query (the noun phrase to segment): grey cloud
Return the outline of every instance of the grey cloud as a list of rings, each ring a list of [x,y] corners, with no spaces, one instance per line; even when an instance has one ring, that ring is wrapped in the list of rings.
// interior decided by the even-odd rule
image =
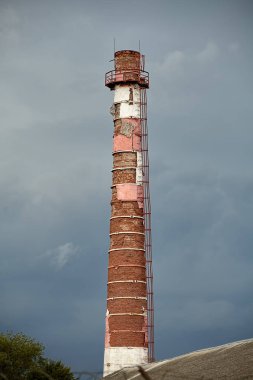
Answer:
[[[44,256],[49,258],[52,263],[56,268],[56,269],[60,269],[64,267],[73,257],[77,255],[80,248],[76,246],[71,242],[70,242],[63,244],[53,249],[48,250],[44,255]]]
[[[146,59],[146,69],[150,71],[151,85],[148,96],[149,144],[150,148],[154,270],[155,279],[156,349],[158,359],[207,346],[252,337],[252,214],[252,86],[251,82],[252,60],[252,5],[250,1],[199,2],[147,1],[113,2],[67,2],[1,0],[0,5],[0,43],[1,51],[0,74],[0,182],[1,284],[0,288],[1,308],[0,314],[1,330],[23,331],[45,343],[48,356],[62,360],[77,370],[98,370],[102,368],[110,203],[112,124],[109,108],[112,102],[112,93],[104,88],[104,73],[112,68],[113,40],[116,36],[116,49],[138,49],[138,39]],[[136,14],[132,21],[129,16],[129,9]]]

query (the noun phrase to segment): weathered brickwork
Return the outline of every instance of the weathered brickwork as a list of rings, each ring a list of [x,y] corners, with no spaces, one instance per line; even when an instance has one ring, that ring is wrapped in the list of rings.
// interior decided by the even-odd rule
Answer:
[[[123,325],[124,326],[124,330],[127,331],[131,330],[134,331],[142,331],[143,329],[143,317],[138,315],[112,315],[109,319],[109,327],[111,331],[116,330],[122,330]]]
[[[117,298],[113,299],[109,299],[108,302],[108,306],[110,310],[111,313],[120,313],[123,309],[128,313],[137,313],[141,314],[146,305],[146,299],[125,298]]]
[[[110,267],[108,273],[108,281],[127,280],[140,280],[145,281],[146,279],[146,272],[145,267],[129,266],[130,267],[124,266],[113,266],[115,267]]]
[[[125,169],[123,170],[117,170],[113,171],[113,180],[112,178],[113,185],[118,184],[131,183],[135,183],[136,179],[136,169]]]
[[[140,70],[140,53],[138,52],[126,50],[126,51],[115,52],[115,66],[116,70],[123,71],[127,71],[131,70],[135,71],[136,70]]]
[[[137,165],[137,156],[136,152],[128,152],[126,153],[123,152],[119,153],[115,153],[113,156],[113,166],[114,168],[129,167],[136,167]]]
[[[140,283],[142,282],[134,283],[120,282],[118,283],[108,283],[107,290],[108,288],[108,298],[120,296],[133,296],[135,297],[140,296],[145,297],[146,295],[146,283]],[[123,313],[126,310],[122,310]]]
[[[143,249],[144,243],[144,235],[134,234],[129,234],[128,232],[124,232],[126,233],[112,235],[110,241],[110,249],[121,248],[130,248],[128,247]]]
[[[145,265],[145,259],[144,252],[142,251],[124,250],[120,250],[118,251],[114,251],[110,252],[109,257],[109,266],[126,265],[130,264],[135,265]]]
[[[110,233],[119,232],[129,231],[134,232],[144,233],[144,230],[143,219],[137,218],[130,218],[122,217],[120,218],[116,218],[111,220],[110,227]]]
[[[141,148],[142,144],[141,93],[141,88],[149,86],[140,74],[141,66],[141,56],[139,52],[131,51],[121,51],[115,53],[115,85],[111,82],[106,85],[114,90],[114,102],[110,110],[113,117],[114,128],[113,137],[113,152],[111,213],[110,224],[110,242],[108,256],[107,311],[106,315],[105,358],[105,375],[117,369],[121,360],[120,356],[124,347],[133,349],[132,354],[128,353],[131,357],[121,358],[126,365],[135,364],[144,364],[147,360],[147,287],[145,249],[145,237],[143,204],[144,202],[142,154]]]
[[[146,346],[145,337],[145,332],[134,332],[131,330],[129,331],[124,331],[116,332],[112,331],[111,333],[110,340],[110,345],[113,347],[117,346],[128,347],[139,347]]]
[[[112,208],[111,212],[111,216],[125,215],[128,216],[139,216],[143,217],[143,210],[139,208],[137,202],[133,201],[124,202],[119,200],[118,201],[116,197],[111,203]],[[114,187],[112,190],[112,197],[114,194],[115,191],[115,197],[116,195],[116,191]]]

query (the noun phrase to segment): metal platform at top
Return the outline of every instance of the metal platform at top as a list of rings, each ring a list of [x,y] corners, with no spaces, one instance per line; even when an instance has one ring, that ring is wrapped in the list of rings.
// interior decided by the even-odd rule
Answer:
[[[105,86],[109,87],[110,89],[114,89],[114,88],[116,84],[127,83],[135,83],[140,85],[140,87],[145,88],[149,88],[149,73],[145,71],[141,70],[127,70],[129,71],[123,70],[111,70],[105,74]]]

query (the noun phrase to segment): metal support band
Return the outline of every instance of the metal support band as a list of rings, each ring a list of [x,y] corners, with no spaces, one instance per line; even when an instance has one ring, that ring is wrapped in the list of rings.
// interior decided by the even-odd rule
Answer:
[[[135,150],[126,150],[122,151],[124,150],[118,150],[120,151],[116,151],[112,152],[112,155],[119,153],[137,153],[137,151]]]
[[[138,168],[135,166],[133,167],[124,167],[114,168],[110,171],[113,172],[117,170],[123,170],[132,169],[136,170]]]
[[[129,248],[124,247],[122,248],[117,248],[111,249],[107,252],[117,251],[124,250],[132,250],[141,251],[145,252],[145,249],[139,248],[135,248],[127,247]]]
[[[110,220],[118,218],[131,218],[144,219],[144,217],[140,216],[135,216],[129,215],[131,216],[127,215],[121,215],[119,216],[114,216],[110,218]]]
[[[132,296],[116,296],[118,297],[113,297],[107,298],[107,300],[111,300],[124,299],[128,299],[143,300],[147,300],[147,297],[134,296],[130,297]]]
[[[137,267],[146,268],[146,266],[144,265],[139,265],[132,264],[128,265],[121,265],[109,266],[108,269],[116,268],[116,269],[120,267]]]
[[[146,285],[146,281],[138,280],[118,280],[116,281],[111,281],[107,282],[107,284],[120,283],[145,283]]]
[[[123,103],[127,103],[131,105],[136,104],[140,105],[142,103],[139,101],[131,101],[131,102],[128,100],[120,100],[112,103],[114,104],[114,105]],[[121,117],[120,119],[122,119]],[[140,119],[139,117],[138,119]]]
[[[145,233],[132,231],[125,231],[120,232],[116,232],[108,234],[111,236],[113,235],[124,234],[132,234],[145,235]]]
[[[116,187],[118,185],[128,184],[132,184],[136,185],[136,182],[131,182],[127,183],[123,182],[125,183],[117,183],[112,185],[111,188]]]
[[[145,334],[147,332],[140,330],[112,330],[112,333],[141,333]]]
[[[125,182],[121,183],[116,183],[110,187],[112,188],[111,189],[116,186],[119,185],[133,184],[136,185],[136,182]],[[139,184],[139,185],[136,186],[143,186]],[[144,182],[146,181],[142,181],[140,182]]]
[[[113,316],[121,316],[125,315],[136,316],[140,316],[145,317],[146,315],[146,313],[112,313],[111,315],[111,312],[108,316],[108,317]]]

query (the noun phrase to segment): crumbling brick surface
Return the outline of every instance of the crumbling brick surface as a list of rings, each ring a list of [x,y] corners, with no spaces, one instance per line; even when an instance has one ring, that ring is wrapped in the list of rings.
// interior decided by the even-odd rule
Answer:
[[[123,218],[116,218],[111,220],[110,227],[110,233],[121,232],[127,231],[134,232],[144,233],[144,226],[143,219],[137,218],[127,218],[121,217]]]
[[[136,169],[125,169],[123,170],[119,170],[113,171],[112,180],[113,185],[117,184],[132,183],[136,183]]]
[[[120,251],[114,251],[110,252],[109,257],[109,266],[126,265],[130,264],[135,265],[144,265],[145,267],[145,261],[146,263],[144,252],[142,251],[122,250],[118,250]]]
[[[110,243],[110,249],[121,248],[136,248],[143,249],[144,247],[144,235],[122,233],[124,234],[113,235],[111,236]]]
[[[143,316],[135,315],[119,315],[115,316],[113,315],[109,317],[109,325],[110,331],[116,330],[120,330],[124,329],[125,330],[142,331],[143,327],[143,320],[144,322]]]
[[[146,295],[146,284],[144,283],[127,283],[121,282],[123,283],[110,283],[107,285],[108,289],[108,298],[114,297],[127,296],[140,296],[145,297]]]
[[[113,168],[122,167],[132,167],[132,166],[136,167],[137,165],[137,156],[136,152],[121,152],[119,153],[115,153],[113,156]]]
[[[116,71],[139,71],[140,69],[140,54],[139,52],[124,50],[126,51],[119,51],[115,53],[115,67]]]
[[[114,202],[118,203],[117,194],[117,190],[115,185],[113,188],[112,186],[112,199],[111,204],[115,203]]]
[[[110,310],[110,313],[137,313],[141,314],[145,309],[146,311],[146,300],[144,299],[136,299],[122,298],[118,298],[120,299],[116,299],[108,300],[107,303],[108,310]]]
[[[121,134],[127,137],[131,138],[134,131],[136,123],[135,122],[136,119],[132,120],[133,119],[118,119],[114,121],[114,136],[117,135]]]
[[[123,201],[117,200],[116,196],[117,192],[116,193],[116,188],[112,188],[112,193],[115,194],[115,198],[111,203],[111,214],[112,216],[125,215],[143,216],[143,209],[139,208],[138,203],[135,201]]]
[[[110,336],[110,344],[111,346],[124,347],[140,347],[145,346],[145,333],[143,332],[122,331],[121,331],[119,332],[112,332]]]
[[[114,267],[110,267],[109,270],[108,277],[108,281],[127,280],[140,280],[145,281],[146,279],[146,272],[145,267],[141,267],[129,266],[130,267],[122,266],[116,266]]]

